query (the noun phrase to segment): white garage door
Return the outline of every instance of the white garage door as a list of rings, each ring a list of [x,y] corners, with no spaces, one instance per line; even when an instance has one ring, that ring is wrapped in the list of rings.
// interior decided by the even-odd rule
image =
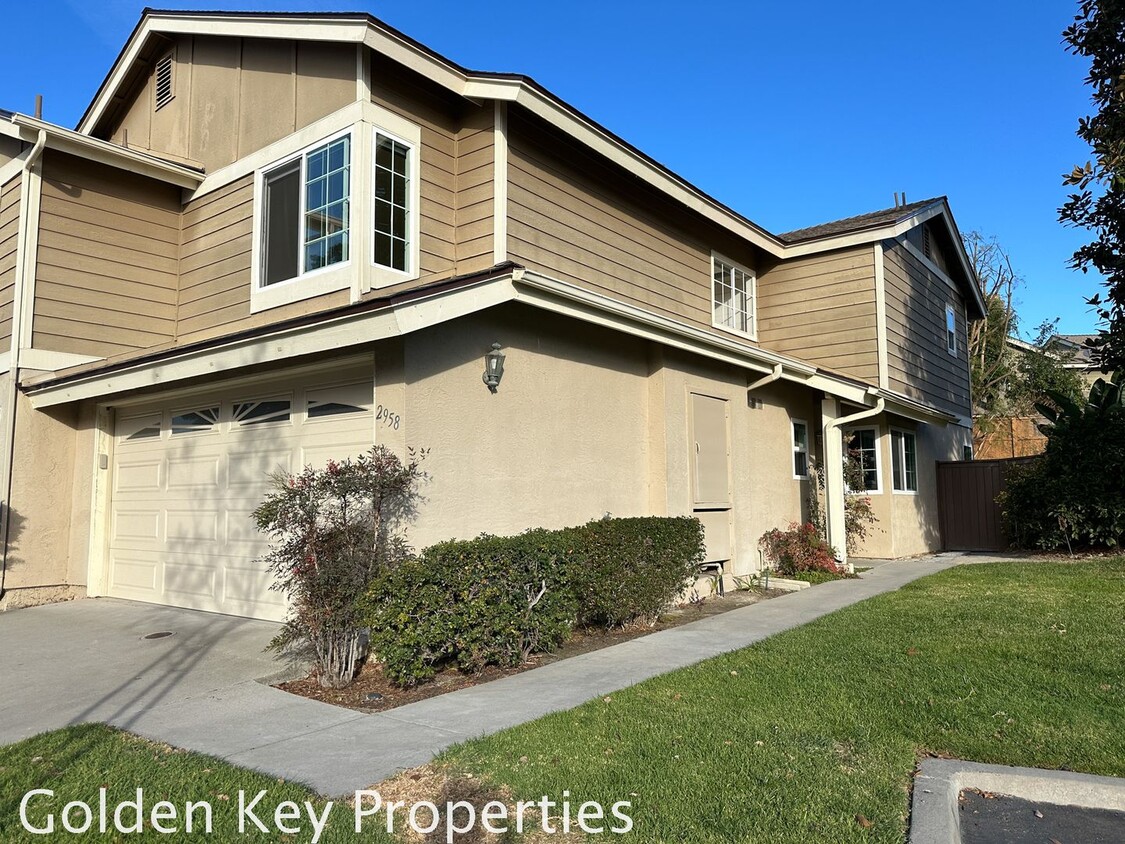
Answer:
[[[286,611],[283,596],[268,588],[271,580],[259,558],[267,549],[250,516],[269,488],[268,475],[277,470],[298,471],[305,465],[323,466],[327,460],[353,456],[371,447],[373,441],[372,380],[369,372],[362,380],[331,384],[299,383],[272,389],[243,388],[219,394],[118,412],[115,435],[108,588],[111,596],[278,621]]]

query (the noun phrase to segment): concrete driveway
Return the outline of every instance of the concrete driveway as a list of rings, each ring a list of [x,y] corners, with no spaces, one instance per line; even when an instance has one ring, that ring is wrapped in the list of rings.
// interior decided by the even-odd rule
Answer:
[[[0,614],[0,745],[73,723],[100,721],[183,748],[221,757],[236,764],[305,784],[331,797],[371,785],[402,769],[422,764],[450,745],[572,707],[646,679],[749,644],[916,579],[973,559],[961,554],[944,554],[878,565],[859,579],[838,581],[752,605],[498,680],[375,714],[363,714],[282,692],[257,680],[293,671],[262,650],[278,629],[276,624],[109,599],[91,599]],[[145,635],[167,630],[175,635],[148,641]]]

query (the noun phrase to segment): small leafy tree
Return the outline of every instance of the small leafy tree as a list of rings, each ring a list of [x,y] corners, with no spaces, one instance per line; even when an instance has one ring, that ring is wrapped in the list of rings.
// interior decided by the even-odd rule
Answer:
[[[424,477],[419,464],[423,454],[413,452],[405,463],[384,446],[377,446],[353,460],[330,461],[323,470],[307,467],[296,475],[281,471],[272,477],[272,491],[252,515],[258,528],[270,537],[270,549],[264,560],[275,579],[271,587],[287,595],[290,605],[284,626],[269,646],[280,651],[306,646],[311,647],[321,687],[343,688],[353,681],[364,655],[362,636],[366,625],[361,604],[373,582],[408,558],[411,553],[403,532],[404,523],[415,515],[418,485]]]
[[[1092,343],[1094,356],[1104,373],[1125,368],[1125,263],[1121,257],[1125,239],[1125,97],[1121,96],[1125,87],[1125,3],[1120,0],[1080,0],[1074,22],[1062,33],[1069,52],[1090,60],[1087,81],[1096,113],[1079,119],[1077,135],[1089,145],[1094,159],[1064,175],[1064,183],[1074,189],[1059,212],[1061,222],[1089,230],[1095,239],[1075,251],[1070,265],[1085,272],[1091,269],[1103,276],[1105,292],[1087,300],[1096,310],[1103,327]]]

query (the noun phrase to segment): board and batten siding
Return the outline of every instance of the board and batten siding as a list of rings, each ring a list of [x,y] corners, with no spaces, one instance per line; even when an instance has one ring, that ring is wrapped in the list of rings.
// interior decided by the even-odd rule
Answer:
[[[887,323],[889,387],[894,391],[944,410],[966,416],[971,415],[966,313],[963,297],[896,240],[883,241]],[[956,316],[957,356],[949,355],[946,344],[946,304],[953,306]]]
[[[758,337],[763,347],[817,364],[833,371],[876,384],[878,380],[877,316],[873,248],[868,245],[781,261],[758,277]]]
[[[174,339],[180,226],[180,188],[53,151],[44,154],[33,319],[33,348],[104,357],[166,344]]]
[[[96,135],[137,148],[189,162],[199,162],[209,173],[288,135],[356,100],[356,45],[348,44],[197,35],[179,37],[151,56],[153,64],[169,52],[173,57],[173,98],[158,110],[155,106],[154,77],[151,69],[137,79],[129,101],[97,128]]]
[[[0,187],[0,351],[8,347],[12,332],[12,324],[14,289],[19,223],[21,176],[18,175]]]
[[[513,106],[509,114],[508,199],[508,258],[547,275],[664,316],[711,330],[711,250],[719,252],[753,270],[756,260],[752,247],[694,218],[692,212],[625,178],[613,165],[597,158]]]

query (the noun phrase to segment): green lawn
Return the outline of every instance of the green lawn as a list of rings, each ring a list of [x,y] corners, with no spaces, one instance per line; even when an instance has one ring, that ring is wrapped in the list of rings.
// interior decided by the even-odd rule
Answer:
[[[121,842],[213,841],[218,842],[284,840],[308,842],[312,835],[289,836],[259,834],[238,835],[238,790],[246,790],[249,801],[261,788],[269,791],[256,813],[268,826],[272,824],[272,811],[280,801],[313,802],[316,812],[323,812],[324,800],[303,787],[229,765],[211,757],[185,752],[100,725],[86,724],[47,733],[0,749],[0,842],[22,842],[89,840]],[[183,809],[186,801],[205,801],[213,805],[211,835],[202,833],[203,813],[197,811],[192,834],[183,831],[183,822],[161,821],[166,828],[179,826],[180,834],[161,834],[146,824],[143,834],[111,832],[106,835],[72,835],[62,829],[59,817],[66,802],[79,799],[94,807],[93,830],[97,830],[98,791],[102,785],[107,786],[111,810],[116,801],[134,799],[137,786],[145,788],[145,811],[159,800],[169,800]],[[329,814],[329,831],[319,839],[327,844],[358,841],[383,842],[390,840],[372,827],[361,838],[353,834],[351,808],[338,804]],[[58,798],[37,798],[30,804],[29,819],[37,828],[45,828],[48,809],[56,815],[54,835],[30,835],[21,825],[19,813],[20,800],[27,791],[39,788],[54,790]],[[81,823],[81,815],[74,814],[73,823]],[[128,826],[130,814],[122,817]]]
[[[452,750],[443,758],[458,768],[491,778],[525,797],[568,791],[579,800],[634,800],[635,839],[646,842],[901,843],[906,833],[910,780],[918,756],[927,752],[988,762],[1071,769],[1106,775],[1125,776],[1125,558],[1080,564],[1004,563],[958,567],[751,647],[648,682],[589,704]]]
[[[741,651],[642,684],[578,708],[451,750],[442,761],[523,799],[569,794],[572,802],[632,800],[633,834],[602,839],[649,842],[903,842],[910,776],[919,754],[931,752],[990,762],[1063,768],[1121,776],[1125,770],[1125,558],[1099,562],[972,565],[953,569]],[[17,815],[20,797],[30,788],[52,788],[63,801],[81,799],[96,805],[99,786],[108,785],[114,798],[126,798],[141,784],[149,800],[207,800],[215,806],[213,835],[108,835],[106,841],[242,840],[235,827],[237,792],[267,789],[270,809],[281,800],[324,802],[298,786],[242,770],[207,757],[175,750],[103,727],[87,725],[47,734],[0,749],[0,842],[70,840],[70,836],[33,836],[22,832]],[[349,807],[337,805],[323,842],[384,841],[372,827],[355,837]],[[309,841],[307,833],[289,838],[256,834],[245,839]]]

